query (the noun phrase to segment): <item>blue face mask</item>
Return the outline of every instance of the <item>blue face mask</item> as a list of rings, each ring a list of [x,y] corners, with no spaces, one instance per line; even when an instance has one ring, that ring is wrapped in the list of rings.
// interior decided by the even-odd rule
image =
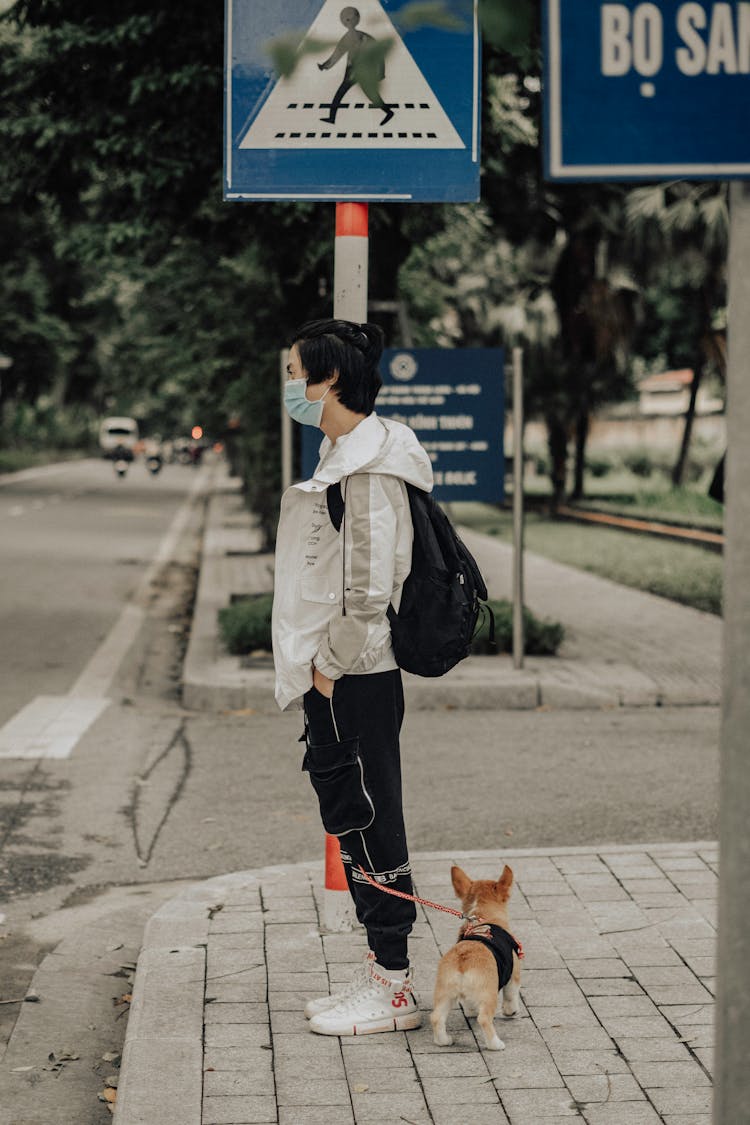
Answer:
[[[302,424],[319,427],[322,419],[323,411],[323,401],[331,388],[330,384],[321,399],[314,401],[308,400],[306,396],[306,382],[303,378],[287,380],[284,390],[284,402],[286,410],[292,419]]]

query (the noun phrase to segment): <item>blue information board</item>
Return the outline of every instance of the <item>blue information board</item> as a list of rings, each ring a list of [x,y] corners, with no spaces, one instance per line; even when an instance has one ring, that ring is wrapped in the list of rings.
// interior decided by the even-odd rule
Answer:
[[[504,353],[502,349],[385,349],[380,367],[383,385],[375,403],[378,416],[402,421],[413,429],[432,461],[434,477],[434,495],[441,501],[465,500],[499,502],[504,499]],[[304,478],[311,477],[317,465],[321,434],[310,427],[303,427],[302,468]]]
[[[471,201],[479,199],[480,126],[479,121],[480,47],[476,0],[443,0],[440,21],[427,11],[419,18],[418,5],[400,0],[357,0],[355,8],[342,0],[226,0],[224,137],[225,141],[224,198],[228,200],[435,201]],[[284,45],[294,64],[290,74],[280,77],[273,65],[270,47]]]
[[[676,1],[606,3],[576,0],[545,0],[545,169],[548,180],[611,180],[747,178],[750,174],[750,129],[747,122],[750,91],[750,4],[743,2],[686,2]]]

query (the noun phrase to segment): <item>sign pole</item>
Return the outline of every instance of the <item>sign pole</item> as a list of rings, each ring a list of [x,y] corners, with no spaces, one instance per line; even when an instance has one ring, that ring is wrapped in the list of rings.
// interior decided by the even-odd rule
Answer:
[[[513,355],[513,514],[513,661],[515,670],[523,668],[524,662],[524,630],[523,615],[524,593],[524,506],[523,475],[524,471],[523,442],[524,419],[523,412],[523,352],[521,347],[514,347]]]
[[[369,244],[368,203],[336,203],[334,274],[334,317],[361,323],[367,321],[368,295],[368,252]]]
[[[747,561],[750,556],[750,446],[746,443],[750,425],[750,387],[746,376],[750,355],[750,275],[746,267],[750,252],[750,182],[738,181],[731,185],[730,210],[728,370],[727,383],[726,539],[724,573],[724,656],[720,783],[720,855],[716,1079],[713,1120],[718,1125],[745,1119],[750,1101],[750,1068],[746,1065],[750,1037],[750,980],[747,969],[750,958],[750,760],[747,753],[750,711],[750,587],[747,580]]]
[[[368,285],[368,254],[369,244],[368,205],[361,203],[337,203],[335,221],[334,281],[334,318],[349,320],[361,324],[367,320]],[[338,840],[335,836],[326,835],[326,875],[324,901],[324,923],[328,932],[343,932],[352,930],[354,922],[354,906],[349,893]]]

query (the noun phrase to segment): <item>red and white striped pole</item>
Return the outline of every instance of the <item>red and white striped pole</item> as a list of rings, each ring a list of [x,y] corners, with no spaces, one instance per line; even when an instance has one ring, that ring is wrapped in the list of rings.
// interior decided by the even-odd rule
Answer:
[[[334,274],[334,317],[362,323],[367,320],[368,298],[368,203],[336,203],[336,214]]]
[[[336,203],[334,271],[334,317],[361,323],[367,321],[368,292],[368,205],[364,203]],[[339,840],[333,836],[326,834],[324,912],[324,925],[329,932],[344,932],[352,929],[355,921],[354,906],[350,896],[340,853]]]

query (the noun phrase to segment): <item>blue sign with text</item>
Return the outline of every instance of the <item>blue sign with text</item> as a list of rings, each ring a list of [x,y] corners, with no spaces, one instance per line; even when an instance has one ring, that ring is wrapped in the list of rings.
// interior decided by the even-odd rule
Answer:
[[[504,353],[502,349],[399,349],[384,350],[380,366],[383,385],[376,402],[378,416],[403,422],[413,429],[433,462],[434,496],[441,501],[464,500],[498,502],[504,500]],[[311,478],[317,464],[321,433],[303,426],[302,469],[304,477]]]
[[[748,100],[750,96],[750,2],[682,2],[678,0],[615,3],[545,0],[545,173],[550,180],[641,180],[680,177],[699,179],[750,178],[750,129],[748,125]]]
[[[263,0],[227,0],[225,58],[225,200],[434,201],[473,201],[479,199],[479,126],[480,43],[476,0],[444,0],[438,17],[425,12],[421,19],[407,0],[357,0],[356,8],[341,0],[286,0],[270,5]]]

